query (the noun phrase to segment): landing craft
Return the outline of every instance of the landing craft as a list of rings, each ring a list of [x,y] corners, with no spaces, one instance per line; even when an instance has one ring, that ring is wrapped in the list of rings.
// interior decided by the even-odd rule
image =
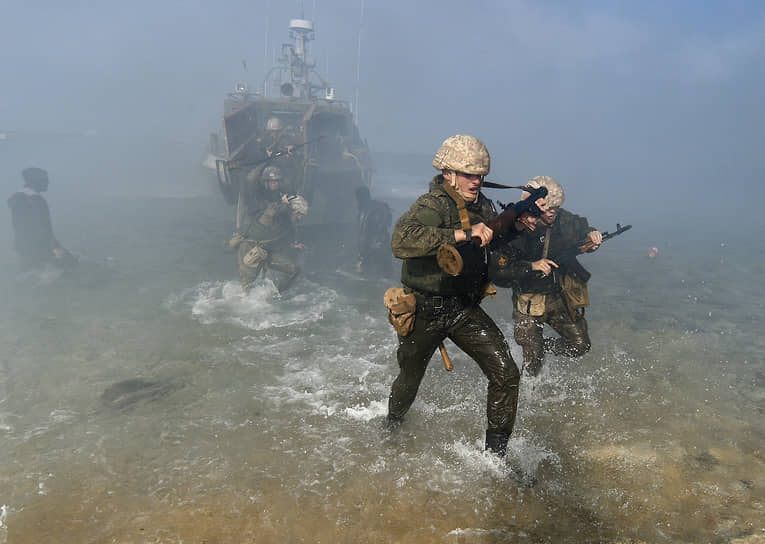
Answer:
[[[338,205],[339,201],[352,195],[358,186],[370,186],[373,173],[369,150],[355,123],[351,104],[338,98],[335,89],[314,70],[315,62],[308,54],[308,43],[314,39],[313,21],[293,18],[288,26],[293,43],[282,44],[282,55],[275,66],[269,70],[260,89],[252,90],[244,83],[238,83],[234,91],[225,98],[222,134],[211,133],[209,155],[204,164],[216,170],[219,188],[227,203],[240,209],[241,190],[249,172],[263,159],[263,147],[258,143],[264,140],[268,120],[277,117],[288,132],[284,139],[294,147],[297,176],[295,192],[304,196],[310,204],[310,211],[304,222],[309,225],[336,225],[355,221],[356,211],[354,206]],[[237,212],[237,228],[243,220]],[[273,152],[286,152],[286,144],[283,149],[274,149]]]

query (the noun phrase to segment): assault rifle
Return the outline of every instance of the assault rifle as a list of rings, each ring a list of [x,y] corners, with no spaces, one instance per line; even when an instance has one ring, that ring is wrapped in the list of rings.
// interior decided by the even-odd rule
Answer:
[[[541,213],[535,202],[539,199],[547,196],[548,192],[546,187],[535,188],[528,186],[507,186],[485,181],[484,186],[492,188],[518,188],[530,193],[530,196],[513,204],[502,205],[503,211],[498,216],[491,220],[486,222],[486,225],[494,231],[495,236],[505,232],[517,220],[526,212],[537,218]],[[479,237],[472,237],[473,242],[480,245],[481,241]]]
[[[266,163],[277,158],[287,154],[291,154],[296,149],[298,149],[323,139],[326,135],[321,135],[320,137],[314,138],[303,143],[289,147],[289,149],[283,149],[274,153],[262,160],[241,163],[234,161],[227,161],[227,165],[228,169],[235,169],[247,167],[255,167]]]
[[[584,253],[592,252],[594,245],[591,240],[588,238],[556,254],[554,260],[563,271],[571,272],[577,276],[585,283],[590,279],[591,273],[585,269],[577,259],[577,256]],[[602,232],[602,242],[621,234],[632,228],[632,225],[623,226],[617,223],[615,232]]]

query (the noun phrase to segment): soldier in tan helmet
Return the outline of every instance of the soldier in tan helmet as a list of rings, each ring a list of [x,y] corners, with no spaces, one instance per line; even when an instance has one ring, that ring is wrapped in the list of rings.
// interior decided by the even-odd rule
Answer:
[[[591,344],[583,307],[573,310],[566,301],[567,292],[578,288],[572,275],[562,268],[556,258],[559,252],[568,249],[584,240],[589,240],[595,250],[602,243],[602,234],[590,226],[586,218],[572,213],[561,207],[565,199],[563,188],[555,179],[547,176],[537,176],[527,182],[527,186],[536,187],[544,186],[548,190],[547,209],[539,218],[535,232],[526,231],[512,241],[513,254],[505,274],[512,281],[514,310],[514,335],[516,342],[522,346],[525,372],[536,376],[542,368],[545,350],[558,355],[577,357],[589,351]],[[555,338],[543,338],[543,332],[546,323],[561,336]]]
[[[281,273],[276,285],[280,294],[290,287],[300,272],[296,259],[295,250],[304,248],[303,244],[296,241],[296,226],[309,212],[308,202],[300,195],[283,195],[277,200],[269,203],[251,222],[238,244],[238,257],[240,280],[243,290],[248,292],[259,275],[267,269],[271,269]]]
[[[390,427],[398,425],[414,401],[421,381],[432,356],[444,339],[449,338],[478,364],[488,380],[486,449],[503,457],[515,422],[520,374],[501,331],[479,305],[488,283],[486,249],[496,234],[486,223],[497,215],[493,205],[481,192],[484,176],[490,171],[490,156],[484,143],[472,136],[456,135],[445,140],[435,155],[432,165],[441,172],[432,179],[428,192],[420,196],[395,225],[391,243],[394,256],[403,260],[401,275],[403,287],[395,298],[386,294],[386,303],[398,334],[397,357],[400,371],[392,386],[389,400],[387,422]],[[438,248],[444,244],[452,246],[462,245],[463,269],[458,275],[450,275],[440,268],[437,259]],[[474,236],[480,243],[470,243]]]

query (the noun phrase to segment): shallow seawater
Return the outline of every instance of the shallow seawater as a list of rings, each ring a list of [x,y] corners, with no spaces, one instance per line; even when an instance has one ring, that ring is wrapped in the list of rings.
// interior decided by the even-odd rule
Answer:
[[[5,504],[8,543],[82,542],[376,542],[493,543],[762,542],[765,537],[765,401],[763,251],[753,256],[751,240],[680,241],[637,227],[582,261],[593,273],[589,319],[593,350],[578,360],[549,357],[540,377],[523,380],[518,420],[506,464],[482,453],[487,383],[476,365],[447,341],[456,370],[448,374],[436,354],[405,424],[391,433],[382,427],[390,384],[396,375],[395,336],[382,309],[382,294],[395,280],[364,280],[353,272],[352,244],[326,252],[318,241],[301,257],[305,274],[281,297],[267,278],[246,296],[237,285],[234,255],[224,250],[230,231],[230,213],[214,198],[103,199],[85,210],[64,205],[53,211],[59,238],[82,257],[79,277],[18,279],[10,263],[4,263],[0,297],[0,504]],[[103,393],[119,381],[138,380],[162,384],[158,394],[139,395],[117,406],[104,401]],[[512,341],[510,296],[503,291],[484,306],[506,332],[517,362],[522,352]],[[659,256],[649,260],[645,250],[661,239]],[[404,197],[393,204],[400,214]]]

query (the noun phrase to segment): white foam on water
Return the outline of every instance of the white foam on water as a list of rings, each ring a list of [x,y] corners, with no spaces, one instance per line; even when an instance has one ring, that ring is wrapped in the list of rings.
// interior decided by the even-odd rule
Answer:
[[[541,465],[545,463],[560,465],[560,459],[557,454],[536,443],[531,439],[515,431],[508,442],[507,455],[504,459],[484,450],[484,444],[482,440],[471,441],[457,440],[446,448],[455,454],[460,461],[462,466],[473,475],[466,475],[470,479],[477,479],[488,475],[495,479],[521,479],[530,481],[535,478]]]
[[[352,419],[363,422],[368,422],[373,419],[387,415],[387,402],[382,400],[377,401],[373,401],[368,405],[364,406],[359,404],[345,408],[344,413],[347,416]]]
[[[24,436],[25,441],[37,436],[43,435],[53,429],[55,426],[68,423],[74,420],[78,413],[64,409],[54,409],[41,423],[26,432]]]
[[[46,266],[42,268],[32,270],[19,274],[18,279],[25,282],[32,282],[44,286],[52,285],[58,280],[60,279],[64,271],[60,268],[52,266]]]
[[[281,296],[270,278],[257,282],[248,294],[244,292],[238,282],[204,282],[167,300],[166,305],[173,308],[180,304],[189,307],[192,316],[203,324],[226,323],[238,325],[251,330],[260,331],[275,328],[295,326],[320,321],[339,295],[333,290],[304,280],[294,287],[292,292]]]
[[[447,536],[461,537],[465,537],[469,539],[473,538],[490,537],[492,542],[512,542],[516,535],[512,533],[508,533],[506,529],[496,529],[466,528],[457,528],[447,533]],[[518,533],[518,536],[524,537],[525,533]]]

